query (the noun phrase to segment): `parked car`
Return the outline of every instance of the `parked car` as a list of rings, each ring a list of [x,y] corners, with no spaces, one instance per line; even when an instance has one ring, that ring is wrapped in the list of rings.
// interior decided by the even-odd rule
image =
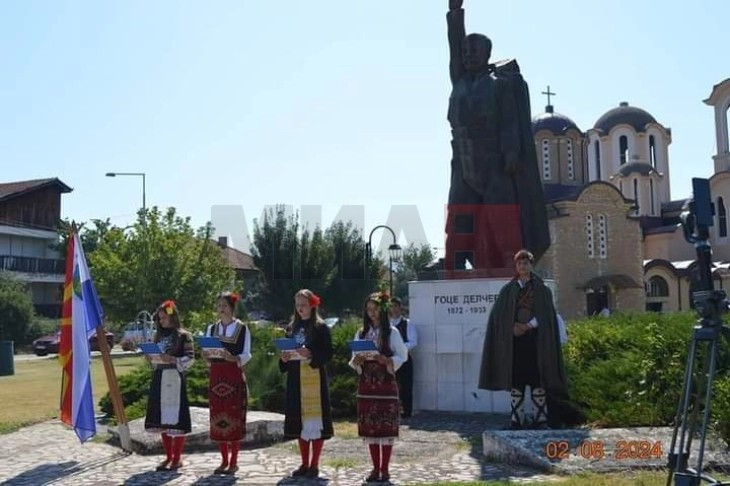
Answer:
[[[32,346],[34,353],[38,356],[44,356],[48,354],[56,354],[59,352],[60,342],[60,331],[54,332],[56,333],[41,337],[32,342]],[[105,333],[108,346],[110,350],[113,348],[115,336],[113,332],[107,331]],[[89,340],[90,348],[93,351],[99,351],[97,336],[93,335]]]
[[[153,341],[156,329],[151,315],[145,311],[141,311],[138,315],[136,320],[127,324],[124,329],[120,344],[124,351],[132,351],[137,349],[139,343]]]
[[[325,324],[330,328],[332,328],[338,324],[340,320],[336,317],[332,317],[324,319]]]
[[[255,310],[248,313],[248,315],[249,319],[253,321],[271,321],[272,317],[268,312],[259,310]]]

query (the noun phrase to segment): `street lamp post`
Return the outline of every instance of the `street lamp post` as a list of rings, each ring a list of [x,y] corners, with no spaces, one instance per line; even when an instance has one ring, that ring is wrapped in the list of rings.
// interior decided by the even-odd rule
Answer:
[[[108,177],[126,176],[141,177],[142,181],[142,222],[144,234],[144,245],[143,266],[142,270],[144,275],[141,281],[141,298],[142,308],[145,304],[146,294],[146,277],[148,262],[147,232],[146,209],[146,174],[142,172],[108,172],[104,174]]]
[[[391,234],[393,238],[393,243],[388,247],[389,255],[389,281],[390,295],[393,296],[393,260],[398,259],[401,253],[402,249],[397,243],[397,239],[393,230],[388,225],[377,225],[370,233],[366,247],[366,261],[368,265],[372,259],[372,236],[377,229],[383,228],[388,230]]]
[[[126,176],[136,176],[142,178],[142,205],[143,213],[145,217],[143,220],[143,224],[145,224],[146,218],[146,173],[140,173],[112,172],[108,172],[105,174],[107,177]]]

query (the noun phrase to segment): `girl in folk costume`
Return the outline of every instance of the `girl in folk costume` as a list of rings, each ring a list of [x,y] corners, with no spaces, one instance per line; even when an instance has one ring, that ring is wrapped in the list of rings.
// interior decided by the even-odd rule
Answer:
[[[370,340],[376,343],[379,353],[375,356],[355,352],[349,364],[360,374],[357,392],[358,422],[358,432],[368,445],[373,465],[373,469],[364,481],[369,482],[387,482],[390,478],[388,469],[394,441],[399,435],[400,407],[395,371],[407,360],[408,353],[399,331],[390,325],[388,312],[390,304],[390,296],[385,292],[370,294],[365,303],[363,328],[356,333],[355,340]]]
[[[218,322],[207,327],[206,336],[219,338],[224,348],[219,356],[203,356],[210,367],[209,400],[210,422],[210,439],[218,443],[222,458],[220,466],[215,470],[215,474],[234,474],[238,469],[238,457],[240,446],[245,434],[247,403],[247,386],[242,368],[251,358],[251,335],[246,325],[232,316],[239,298],[237,294],[229,292],[219,294],[217,301]]]
[[[281,372],[287,372],[287,381],[284,430],[285,436],[298,439],[302,462],[299,468],[291,473],[293,477],[304,476],[311,479],[319,477],[318,464],[324,441],[333,436],[333,426],[331,416],[327,374],[325,366],[332,358],[333,352],[330,330],[318,314],[320,298],[309,289],[301,289],[295,296],[295,311],[287,334],[296,340],[299,348],[294,351],[283,351],[279,364]],[[310,447],[312,452],[310,461]]]
[[[145,426],[147,432],[160,432],[167,459],[158,465],[157,470],[175,470],[182,467],[181,456],[185,441],[185,434],[191,433],[191,420],[188,402],[185,372],[192,364],[194,359],[193,340],[191,334],[182,329],[177,308],[173,300],[167,300],[158,307],[154,316],[156,327],[155,341],[164,352],[153,365],[154,370],[148,399]],[[153,359],[146,355],[148,361]]]

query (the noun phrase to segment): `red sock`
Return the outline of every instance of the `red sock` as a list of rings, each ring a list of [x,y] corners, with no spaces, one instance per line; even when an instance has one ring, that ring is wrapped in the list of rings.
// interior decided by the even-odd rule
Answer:
[[[324,439],[317,439],[313,441],[313,448],[312,457],[310,465],[312,467],[317,467],[318,469],[318,464],[319,460],[323,447],[324,443]]]
[[[162,441],[166,456],[168,462],[171,462],[173,460],[173,456],[172,437],[165,433],[161,433]]]
[[[219,444],[219,448],[222,456],[222,460],[221,467],[223,468],[227,468],[229,463],[228,457],[229,451],[228,443],[226,442],[222,442],[220,443]]]
[[[230,449],[231,457],[229,465],[230,468],[237,466],[238,456],[239,451],[240,447],[240,443],[238,442],[234,442],[230,443]]]
[[[375,472],[380,472],[380,444],[370,444],[369,447],[371,458],[374,468]]]
[[[382,445],[382,462],[381,471],[384,475],[389,473],[389,462],[391,457],[393,445]]]
[[[309,441],[299,438],[298,441],[302,463],[305,468],[309,467],[309,455],[310,445]]]
[[[171,438],[173,442],[173,462],[178,462],[180,461],[186,438],[185,436],[178,436]]]

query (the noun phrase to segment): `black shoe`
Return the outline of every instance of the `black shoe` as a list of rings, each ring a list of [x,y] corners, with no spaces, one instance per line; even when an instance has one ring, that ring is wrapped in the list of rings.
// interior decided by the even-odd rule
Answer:
[[[318,467],[309,467],[306,472],[305,477],[309,479],[317,479],[319,476],[319,471]]]
[[[365,478],[364,482],[367,483],[380,482],[380,475],[378,471],[372,470],[369,475]]]
[[[171,462],[171,460],[166,460],[162,462],[155,468],[155,471],[159,471],[157,472],[164,471],[168,471],[169,469],[169,465]]]
[[[514,421],[511,421],[509,425],[506,428],[505,426],[505,430],[523,430],[523,426],[518,422]]]
[[[380,482],[384,482],[388,483],[390,481],[390,477],[389,473],[381,473],[380,478]]]
[[[309,468],[304,466],[305,465],[300,465],[299,468],[292,472],[291,475],[293,477],[303,477],[307,475]]]

